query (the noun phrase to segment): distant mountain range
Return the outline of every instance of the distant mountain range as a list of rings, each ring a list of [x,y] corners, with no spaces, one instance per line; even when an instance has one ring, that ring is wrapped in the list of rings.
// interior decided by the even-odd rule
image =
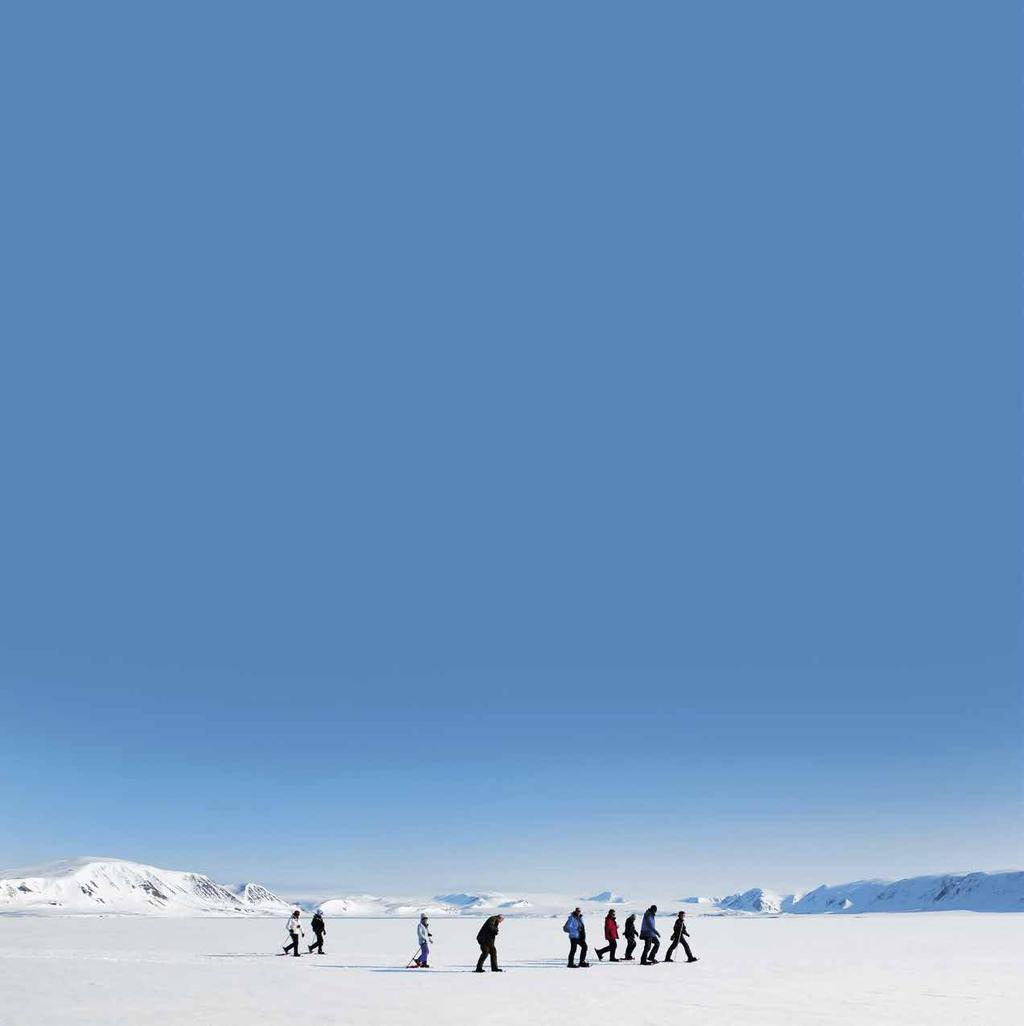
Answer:
[[[719,899],[707,898],[687,898],[687,902],[713,905],[724,911],[770,914],[790,913],[795,914],[888,912],[910,912],[952,910],[987,912],[1024,911],[1024,871],[997,873],[975,873],[921,876],[897,880],[865,880],[835,885],[823,885],[807,893],[782,895],[756,888]]]
[[[114,858],[83,858],[15,871],[0,881],[0,914],[98,914],[166,916],[229,916],[286,915],[296,906],[256,882],[232,886],[219,884],[202,874],[170,870]],[[987,912],[1024,911],[1024,871],[915,877],[896,881],[871,880],[821,887],[804,894],[781,895],[759,888],[723,897],[688,897],[681,902],[698,906],[705,915],[759,915],[960,910]],[[492,892],[452,892],[429,899],[383,897],[366,894],[344,895],[300,903],[305,909],[320,908],[328,917],[415,917],[425,912],[435,916],[478,916],[498,913],[510,916],[561,916],[578,903],[588,915],[600,915],[612,904],[627,904],[626,899],[609,889],[584,899],[547,894],[516,896]],[[657,902],[663,914],[673,911],[673,903]]]

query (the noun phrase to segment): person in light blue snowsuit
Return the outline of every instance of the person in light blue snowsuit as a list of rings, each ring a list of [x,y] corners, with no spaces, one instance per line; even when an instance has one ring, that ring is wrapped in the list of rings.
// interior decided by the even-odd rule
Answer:
[[[420,954],[416,960],[416,966],[420,968],[429,968],[428,962],[429,952],[429,941],[433,939],[429,929],[427,913],[423,913],[417,928],[417,936],[420,947]]]

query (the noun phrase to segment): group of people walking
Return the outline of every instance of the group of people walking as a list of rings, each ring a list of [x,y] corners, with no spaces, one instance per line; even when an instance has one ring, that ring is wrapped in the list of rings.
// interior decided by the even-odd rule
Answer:
[[[606,954],[610,962],[633,961],[638,939],[644,944],[640,959],[640,965],[658,964],[657,954],[660,948],[660,933],[656,927],[657,905],[651,905],[643,914],[639,932],[636,926],[636,914],[626,917],[622,932],[627,944],[623,958],[617,958],[619,931],[616,909],[609,909],[604,921],[605,947],[594,950],[601,962]],[[569,915],[563,927],[570,940],[567,968],[589,968],[585,923],[580,908],[576,907]],[[482,973],[488,960],[491,972],[501,972],[498,962],[496,945],[500,926],[505,916],[499,914],[489,917],[478,932],[476,939],[481,951],[474,972]],[[686,911],[679,911],[673,923],[671,941],[663,961],[673,963],[673,954],[680,945],[686,956],[686,962],[697,962],[687,941],[689,935],[685,921]],[[424,912],[417,925],[418,952],[409,962],[406,968],[429,968],[430,945],[433,939],[428,916]],[[301,911],[296,908],[291,915],[286,926],[289,942],[282,952],[299,957],[299,938],[305,936],[300,919]],[[316,940],[308,945],[308,953],[323,954],[326,925],[319,909],[310,922]]]
[[[659,963],[656,956],[660,946],[660,934],[656,927],[657,905],[652,905],[644,912],[638,936],[635,913],[628,916],[623,927],[623,935],[626,941],[626,952],[621,960],[616,955],[619,937],[619,928],[615,909],[609,909],[604,922],[604,935],[607,946],[594,950],[600,962],[607,953],[610,962],[633,961],[638,938],[644,942],[644,947],[640,960],[640,965],[651,965]],[[586,931],[581,910],[578,906],[570,914],[562,929],[571,939],[567,967],[572,968],[589,967],[590,963],[586,961],[587,950]],[[674,962],[672,956],[678,946],[682,945],[688,963],[698,960],[692,953],[687,941],[689,935],[685,923],[685,911],[679,911],[674,922],[670,946],[663,961]],[[577,951],[580,957],[576,962]]]

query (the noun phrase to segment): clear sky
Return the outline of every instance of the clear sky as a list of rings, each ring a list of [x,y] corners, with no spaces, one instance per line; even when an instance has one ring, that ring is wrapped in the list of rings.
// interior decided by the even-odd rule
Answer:
[[[7,4],[1,19],[5,162],[0,387],[0,866],[103,853],[294,889],[420,894],[462,888],[693,893],[1024,864],[1022,849],[1024,174],[1020,93],[1024,8],[1013,2],[246,3]]]

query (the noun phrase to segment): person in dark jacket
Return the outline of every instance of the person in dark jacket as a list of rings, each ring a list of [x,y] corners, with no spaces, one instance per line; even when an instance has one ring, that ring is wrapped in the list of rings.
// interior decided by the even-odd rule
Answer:
[[[483,964],[489,955],[491,972],[502,972],[498,965],[495,945],[500,925],[505,917],[499,914],[488,918],[483,925],[477,936],[477,940],[481,948],[481,952],[475,972],[484,972]]]
[[[685,911],[680,911],[674,923],[670,946],[667,951],[664,959],[666,963],[673,962],[672,955],[677,946],[681,944],[687,956],[686,962],[694,962],[698,960],[692,953],[686,939],[689,935],[685,923]]]
[[[618,926],[616,918],[616,913],[614,909],[610,909],[608,912],[604,922],[604,934],[607,944],[604,948],[594,949],[600,961],[603,960],[603,955],[609,952],[609,961],[618,961],[616,954],[618,934]]]
[[[655,924],[657,909],[657,905],[651,905],[645,913],[641,925],[640,937],[644,942],[644,948],[640,961],[640,965],[650,965],[657,964],[656,954],[660,946],[660,936]]]
[[[637,937],[638,935],[635,922],[636,914],[630,914],[625,921],[623,933],[627,943],[626,949],[623,960],[634,960],[634,952],[637,945]]]
[[[571,968],[576,968],[575,957],[577,949],[579,950],[579,967],[589,967],[586,957],[588,948],[586,940],[585,926],[583,922],[581,910],[577,907],[569,916],[562,929],[570,936],[570,947],[567,966]]]
[[[321,911],[317,909],[311,921],[311,927],[315,937],[315,941],[307,946],[310,954],[316,949],[318,954],[324,954],[323,948],[324,936],[326,930],[326,926]]]

